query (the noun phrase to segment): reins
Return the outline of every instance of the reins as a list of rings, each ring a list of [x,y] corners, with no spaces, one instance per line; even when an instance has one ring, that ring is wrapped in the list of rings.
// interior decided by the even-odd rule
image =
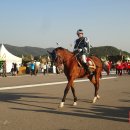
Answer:
[[[72,59],[76,58],[77,63],[78,61],[76,56],[80,53],[74,54],[73,52],[73,56],[70,58],[69,59],[74,60]],[[63,60],[64,65],[68,60],[68,57],[66,60]]]

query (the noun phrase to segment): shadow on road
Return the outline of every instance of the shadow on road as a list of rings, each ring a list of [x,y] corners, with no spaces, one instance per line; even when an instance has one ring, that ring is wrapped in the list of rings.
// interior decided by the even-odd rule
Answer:
[[[53,103],[55,102],[51,103],[53,102],[44,101],[45,99],[49,100],[48,99],[52,101],[53,100],[62,100],[58,97],[42,96],[36,96],[41,94],[43,95],[47,95],[44,93],[12,93],[0,92],[0,102],[4,102],[16,104],[27,106],[36,107],[48,109],[55,110],[54,108],[50,108],[41,106],[39,105],[35,105],[37,103],[39,104],[44,103],[59,104],[57,103]],[[37,100],[37,99],[41,99],[42,101]],[[35,104],[31,104],[31,103],[35,103]],[[33,100],[34,99],[36,100]]]
[[[82,111],[83,110],[76,110],[76,107],[75,109],[74,107],[72,112],[68,112],[67,110],[67,112],[59,110],[51,109],[46,107],[46,109],[40,110],[29,109],[21,108],[11,108],[11,109],[23,111],[28,111],[39,112],[43,113],[41,112],[52,114],[59,115],[68,116],[72,116],[86,118],[100,119],[109,120],[121,122],[128,122],[128,112],[130,109],[129,107],[121,107],[114,109],[116,108],[109,108],[109,106],[97,106],[99,105],[92,107],[91,109],[92,111],[90,112],[86,110]]]
[[[111,106],[94,104],[92,105],[88,108],[77,107],[67,106],[70,110],[65,111],[65,107],[64,109],[55,109],[54,106],[52,106],[50,107],[53,103],[56,104],[55,101],[55,99],[57,103],[57,100],[62,100],[58,97],[50,96],[34,96],[38,93],[7,93],[1,92],[0,95],[0,101],[10,103],[17,104],[20,106],[16,107],[11,107],[10,109],[14,110],[23,111],[30,111],[34,112],[47,113],[56,115],[71,116],[86,118],[99,119],[109,120],[121,122],[128,122],[128,111],[130,111],[130,107],[123,107]],[[46,103],[50,103],[49,104],[49,108],[46,104]],[[38,99],[42,100],[41,102],[37,101]],[[36,99],[34,100],[32,102],[32,99]],[[24,106],[24,107],[21,106],[25,105]],[[73,99],[68,99],[71,100]],[[40,99],[41,98],[43,99]]]

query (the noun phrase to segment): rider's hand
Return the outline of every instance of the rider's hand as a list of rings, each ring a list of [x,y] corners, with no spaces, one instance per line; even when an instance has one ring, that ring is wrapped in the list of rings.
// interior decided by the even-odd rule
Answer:
[[[81,50],[83,49],[78,49],[79,52],[83,51]]]

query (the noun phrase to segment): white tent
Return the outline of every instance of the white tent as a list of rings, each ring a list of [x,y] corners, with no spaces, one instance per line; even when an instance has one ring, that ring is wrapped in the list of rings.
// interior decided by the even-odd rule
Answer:
[[[19,66],[22,62],[22,58],[20,58],[12,54],[7,50],[3,44],[2,44],[0,48],[0,60],[6,61],[6,68],[7,72],[10,72],[12,67],[12,63],[15,63]]]

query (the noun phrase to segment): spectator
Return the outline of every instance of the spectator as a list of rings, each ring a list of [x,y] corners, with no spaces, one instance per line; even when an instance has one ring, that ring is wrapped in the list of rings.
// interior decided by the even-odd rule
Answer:
[[[130,61],[128,61],[127,64],[127,69],[129,76],[130,74]]]
[[[14,63],[14,75],[15,77],[18,73],[17,65],[18,64]]]
[[[33,60],[30,65],[30,68],[31,72],[30,70],[31,76],[34,74],[35,66]]]
[[[39,65],[38,62],[35,62],[34,67],[34,71],[35,77],[37,74],[39,69]]]
[[[47,65],[48,64],[44,63],[43,68],[43,74],[45,75],[47,71]]]
[[[121,77],[122,73],[123,67],[122,61],[118,61],[116,65],[116,74],[120,75]]]
[[[6,61],[4,61],[3,64],[2,68],[3,66],[3,75],[1,76],[6,77],[7,77],[6,70]]]
[[[12,63],[11,73],[13,77],[14,75],[14,63]]]

